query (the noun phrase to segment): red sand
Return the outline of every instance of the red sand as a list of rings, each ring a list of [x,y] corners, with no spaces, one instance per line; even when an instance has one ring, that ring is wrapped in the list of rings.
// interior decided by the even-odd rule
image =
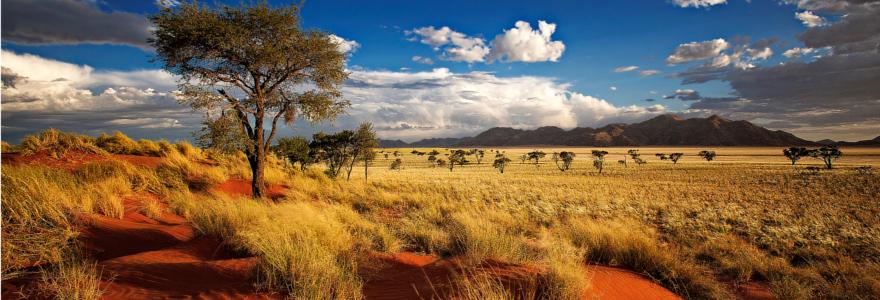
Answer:
[[[591,265],[588,269],[591,276],[591,285],[584,299],[682,299],[680,297],[663,287],[655,283],[646,277],[627,270],[605,266]]]
[[[223,183],[220,184],[213,187],[215,189],[223,192],[229,195],[252,197],[251,181],[248,180],[232,178]],[[288,187],[281,185],[267,185],[267,196],[272,199],[277,199],[283,197]]]

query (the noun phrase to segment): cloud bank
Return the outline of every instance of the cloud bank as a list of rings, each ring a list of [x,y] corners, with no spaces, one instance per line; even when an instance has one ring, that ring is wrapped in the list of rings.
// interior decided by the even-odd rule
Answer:
[[[437,28],[433,26],[423,27],[405,31],[412,41],[417,41],[432,47],[441,54],[440,58],[444,60],[465,62],[469,63],[498,61],[505,62],[556,62],[562,55],[566,46],[560,41],[553,41],[551,37],[556,29],[556,24],[540,20],[537,29],[533,29],[529,23],[524,21],[517,21],[514,27],[496,35],[488,45],[483,38],[470,36],[453,30],[447,26]]]

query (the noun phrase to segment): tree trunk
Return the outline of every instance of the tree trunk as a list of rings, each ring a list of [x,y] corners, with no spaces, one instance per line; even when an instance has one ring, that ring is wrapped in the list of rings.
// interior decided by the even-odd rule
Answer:
[[[365,159],[364,162],[364,166],[365,182],[367,181],[368,177],[368,170],[369,160]]]
[[[254,199],[260,198],[264,195],[265,183],[264,175],[265,163],[264,154],[261,148],[263,147],[258,147],[257,153],[251,154],[248,158],[250,165],[252,173],[252,195]]]

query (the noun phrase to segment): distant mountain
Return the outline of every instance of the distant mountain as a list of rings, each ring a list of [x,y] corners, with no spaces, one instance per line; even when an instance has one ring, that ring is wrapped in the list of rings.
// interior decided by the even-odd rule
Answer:
[[[640,123],[628,124],[610,124],[600,128],[577,128],[566,130],[552,126],[541,127],[533,130],[526,130],[503,127],[491,128],[473,137],[424,140],[408,144],[402,147],[442,147],[491,146],[629,146],[646,146],[653,145],[676,146],[796,146],[818,145],[817,143],[805,140],[783,131],[773,131],[753,124],[747,121],[731,121],[715,115],[707,118],[697,118],[685,119],[672,115],[662,115]]]
[[[828,139],[817,141],[817,143],[824,145],[850,146],[880,146],[880,136],[870,140],[864,140],[855,142],[839,141],[835,141]]]

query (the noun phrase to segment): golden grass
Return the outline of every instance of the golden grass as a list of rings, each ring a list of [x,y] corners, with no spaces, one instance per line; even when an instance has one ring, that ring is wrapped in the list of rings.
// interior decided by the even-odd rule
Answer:
[[[87,262],[83,260],[74,258],[60,263],[52,268],[41,273],[41,289],[40,293],[52,298],[62,300],[82,300],[99,299],[104,292],[100,286],[101,276],[97,268],[96,264]]]

